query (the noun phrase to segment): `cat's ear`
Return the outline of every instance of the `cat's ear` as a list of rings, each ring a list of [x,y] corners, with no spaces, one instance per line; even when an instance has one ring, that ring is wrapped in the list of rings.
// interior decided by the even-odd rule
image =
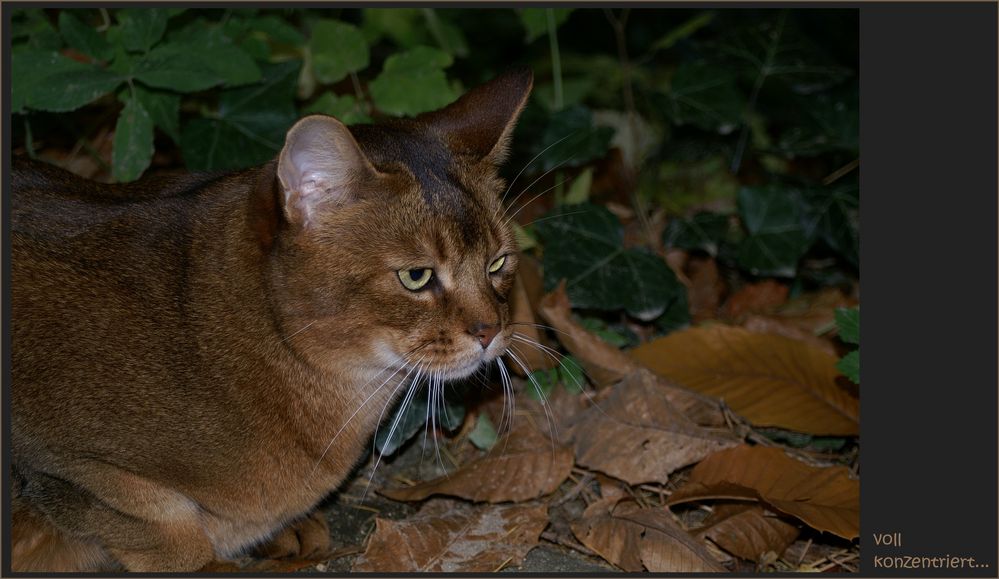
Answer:
[[[517,67],[506,72],[485,83],[470,90],[452,104],[440,110],[428,113],[423,117],[445,140],[453,152],[497,164],[506,157],[509,141],[518,117],[525,106],[533,84],[533,73],[528,67]]]
[[[287,134],[285,144],[279,157],[277,174],[283,190],[285,214],[291,222],[304,226],[311,225],[321,210],[353,201],[354,186],[361,181],[375,177],[378,173],[363,153],[347,127],[333,117],[313,114],[298,121]]]

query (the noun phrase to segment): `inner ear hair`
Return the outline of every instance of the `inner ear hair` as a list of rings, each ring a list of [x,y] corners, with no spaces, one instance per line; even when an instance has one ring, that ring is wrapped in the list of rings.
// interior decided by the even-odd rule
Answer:
[[[314,223],[319,213],[353,201],[355,185],[359,182],[376,176],[377,172],[362,151],[346,126],[335,118],[323,115],[312,115],[299,120],[287,134],[285,144],[279,156],[277,173],[284,194],[284,211],[290,222],[304,226]]]

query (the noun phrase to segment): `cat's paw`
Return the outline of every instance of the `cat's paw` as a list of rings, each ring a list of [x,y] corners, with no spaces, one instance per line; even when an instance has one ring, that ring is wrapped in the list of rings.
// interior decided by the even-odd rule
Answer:
[[[281,530],[267,542],[257,547],[254,554],[260,558],[275,559],[293,558],[306,559],[319,559],[332,551],[332,545],[329,528],[324,513],[316,511],[293,523]]]

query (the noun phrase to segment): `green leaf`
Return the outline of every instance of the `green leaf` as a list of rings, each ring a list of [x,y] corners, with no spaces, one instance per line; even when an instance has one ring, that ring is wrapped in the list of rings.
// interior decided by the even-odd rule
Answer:
[[[860,220],[859,215],[859,186],[855,183],[846,183],[830,187],[805,188],[801,192],[802,208],[802,227],[805,234],[809,239],[820,239],[850,263],[859,267]]]
[[[386,456],[393,454],[404,444],[422,430],[435,426],[451,432],[461,426],[466,413],[463,403],[457,400],[460,391],[453,389],[446,389],[441,398],[431,401],[427,394],[427,387],[424,383],[418,386],[422,390],[411,399],[409,404],[399,407],[391,419],[385,421],[377,428],[375,436],[375,446],[379,454]],[[428,416],[432,416],[431,425],[427,421]],[[436,436],[436,433],[431,433],[427,436]]]
[[[369,65],[369,54],[368,45],[361,31],[353,25],[330,19],[324,19],[315,23],[309,43],[309,48],[311,52],[313,69],[318,81],[329,84],[337,82],[351,73],[355,73],[364,69]]]
[[[104,37],[92,27],[83,23],[74,14],[80,11],[65,9],[59,13],[59,29],[68,46],[97,60],[110,60],[114,55],[114,50]]]
[[[601,158],[608,152],[615,130],[609,127],[595,127],[593,123],[593,114],[588,108],[581,106],[572,106],[547,116],[537,109],[531,110],[518,125],[517,142],[532,144],[530,154],[536,157],[532,165],[533,170],[544,172],[559,166],[569,168],[582,166],[595,159]]]
[[[588,201],[593,179],[593,167],[588,167],[571,182],[563,203],[567,205],[578,204]]]
[[[606,322],[597,317],[583,317],[579,320],[582,326],[590,332],[595,334],[606,342],[619,349],[634,345],[630,339],[625,335],[616,331],[608,326]]]
[[[414,8],[394,7],[396,8],[367,8],[363,10],[363,17],[362,30],[369,43],[373,45],[385,35],[401,48],[410,48],[429,43],[431,39],[429,33],[424,24],[420,9]]]
[[[691,124],[704,130],[725,134],[731,133],[740,123],[745,105],[745,99],[736,85],[735,76],[727,69],[706,62],[682,63],[672,77],[666,101],[668,105],[667,112],[674,124],[679,125]]]
[[[740,215],[749,235],[739,246],[737,256],[738,264],[754,275],[784,277],[793,277],[797,269],[797,264],[810,245],[801,225],[799,194],[797,190],[770,185],[762,187],[745,187],[740,190],[738,196]]]
[[[149,114],[138,100],[130,96],[125,101],[125,105],[119,115],[115,130],[112,155],[112,175],[118,182],[126,182],[136,180],[149,165],[153,154],[153,122]]]
[[[697,31],[711,23],[715,16],[715,12],[702,12],[686,21],[680,25],[672,29],[665,35],[654,42],[650,48],[651,52],[672,48],[675,44],[691,36]]]
[[[748,78],[761,85],[768,79],[777,78],[799,93],[808,94],[827,88],[850,76],[852,72],[836,64],[805,36],[786,11],[781,11],[774,19],[749,25],[733,33],[725,35],[719,46],[721,53],[730,57],[742,66]]]
[[[860,322],[860,314],[858,306],[853,308],[837,308],[835,311],[835,317],[839,338],[846,343],[860,345],[860,330],[859,326]]]
[[[837,362],[836,367],[846,377],[856,384],[860,385],[860,353],[858,349],[857,351],[850,352]]]
[[[788,127],[781,133],[777,141],[776,150],[791,158],[799,156],[811,157],[830,152],[842,151],[853,154],[859,154],[859,89],[854,82],[851,86],[840,90],[798,97],[794,103],[795,114],[787,120]]]
[[[153,50],[134,63],[134,77],[141,82],[153,87],[167,89],[179,92],[195,92],[207,89],[222,83],[224,79],[212,69],[196,50],[192,50],[176,44],[165,44]]]
[[[262,77],[260,69],[251,55],[232,43],[231,39],[225,35],[221,26],[210,24],[201,19],[170,35],[168,42],[161,45],[154,51],[158,55],[177,54],[179,58],[189,60],[191,56],[198,58],[204,67],[222,79],[228,87],[241,86],[259,81]]]
[[[34,52],[58,51],[63,45],[61,36],[52,25],[44,10],[37,8],[14,8],[11,18],[12,46],[13,53],[22,50]]]
[[[548,18],[547,11],[553,11],[556,29],[567,19],[574,9],[570,8],[525,8],[516,10],[526,32],[525,41],[528,44],[548,33]]]
[[[493,447],[498,438],[498,434],[488,415],[484,413],[479,413],[475,426],[468,436],[469,441],[481,450],[488,450]]]
[[[52,112],[65,112],[77,109],[111,92],[125,80],[123,76],[108,70],[80,63],[53,53],[45,55],[38,53],[21,53],[12,56],[12,65],[15,80],[13,90],[13,110],[18,110],[19,105],[34,109]],[[28,67],[43,67],[28,72]]]
[[[559,376],[557,369],[553,368],[545,370],[536,370],[529,375],[526,386],[526,392],[530,398],[539,402],[547,400],[551,395],[553,389],[558,382]]]
[[[303,114],[322,114],[334,116],[346,125],[369,123],[373,120],[363,111],[353,94],[338,95],[328,92],[323,94],[310,105],[303,110]]]
[[[180,95],[166,91],[147,89],[137,84],[134,88],[134,93],[137,100],[148,113],[154,124],[167,134],[175,143],[180,143],[179,113],[180,101]]]
[[[582,104],[584,100],[596,87],[596,79],[589,77],[580,77],[576,78],[564,78],[562,84],[562,100],[563,108]],[[537,79],[533,94],[535,100],[543,106],[549,112],[556,112],[554,93],[554,83],[550,81],[541,81]]]
[[[613,310],[624,309],[631,315],[645,321],[655,319],[677,302],[686,291],[662,258],[641,249],[623,247],[623,229],[617,218],[604,207],[585,203],[567,207],[558,207],[548,215],[552,218],[537,222],[537,229],[544,242],[543,264],[545,285],[548,290],[554,289],[561,279],[566,279],[568,295],[574,307],[584,309]]]
[[[719,247],[727,235],[729,227],[729,217],[720,213],[700,212],[688,219],[676,218],[670,220],[664,231],[663,238],[666,247],[679,248],[689,250],[699,249],[705,251],[713,256],[717,256]]]
[[[451,65],[453,60],[450,54],[435,48],[420,46],[401,53],[394,54],[386,59],[382,72],[369,85],[370,92],[375,105],[383,112],[397,116],[414,115],[443,107],[456,99],[457,95],[449,85],[443,69]]]
[[[210,118],[195,119],[187,123],[182,130],[181,147],[187,167],[192,170],[214,170],[243,168],[264,162],[274,157],[283,144],[286,132],[297,118],[294,102],[294,94],[300,61],[289,61],[283,63],[263,66],[263,81],[257,85],[223,90],[220,96],[218,113]]]
[[[582,392],[585,381],[584,371],[578,361],[572,356],[563,356],[558,367],[559,381],[568,392],[577,394]]]
[[[276,43],[299,47],[305,44],[305,36],[293,26],[284,20],[274,15],[266,15],[250,18],[248,25],[249,30],[264,34]]]
[[[121,38],[124,45],[129,51],[140,52],[147,51],[160,40],[165,32],[170,14],[167,9],[153,8],[136,8],[118,9],[115,15],[121,26]]]

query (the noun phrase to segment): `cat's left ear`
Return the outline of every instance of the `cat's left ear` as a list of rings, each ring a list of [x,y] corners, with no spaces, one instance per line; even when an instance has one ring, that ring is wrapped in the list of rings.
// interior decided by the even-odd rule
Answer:
[[[509,141],[517,120],[526,103],[533,84],[533,73],[528,67],[516,67],[469,91],[452,104],[442,109],[425,114],[420,118],[430,124],[445,140],[454,153],[497,164],[503,161],[507,153]]]

